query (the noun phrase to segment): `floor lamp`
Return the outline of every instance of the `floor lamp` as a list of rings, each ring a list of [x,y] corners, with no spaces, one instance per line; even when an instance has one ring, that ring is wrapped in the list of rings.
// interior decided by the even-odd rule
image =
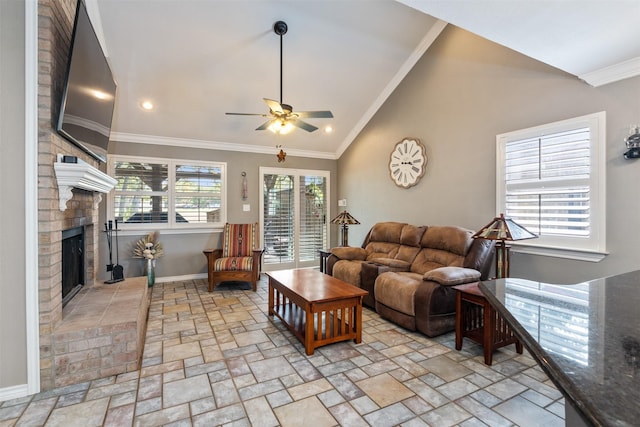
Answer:
[[[510,246],[505,242],[536,238],[538,236],[530,232],[510,218],[506,218],[502,212],[499,217],[495,217],[492,221],[477,232],[471,237],[476,238],[482,238],[496,241],[496,255],[495,268],[496,278],[504,278],[509,277],[509,258]]]
[[[333,219],[332,218],[331,223],[341,225],[341,246],[348,246],[348,225],[355,225],[361,223],[352,216],[345,210]]]

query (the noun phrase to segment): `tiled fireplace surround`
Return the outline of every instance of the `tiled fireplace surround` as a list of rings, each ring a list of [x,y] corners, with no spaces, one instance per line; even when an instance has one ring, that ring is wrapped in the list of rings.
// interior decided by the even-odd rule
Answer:
[[[72,199],[67,202],[65,211],[60,210],[58,188],[53,164],[59,154],[76,156],[95,167],[100,167],[97,161],[58,135],[54,129],[61,97],[76,0],[39,0],[39,79],[38,98],[39,112],[38,183],[38,229],[40,372],[41,389],[44,390],[136,369],[140,350],[140,327],[146,320],[146,303],[139,307],[140,313],[123,322],[110,321],[109,317],[130,310],[131,299],[146,301],[146,286],[135,280],[108,286],[96,282],[96,274],[99,263],[99,236],[102,229],[99,225],[99,211],[102,194],[74,188]],[[85,288],[63,309],[62,304],[62,230],[79,226],[85,227]],[[118,309],[116,304],[123,304],[127,307]],[[79,302],[86,305],[84,311],[79,306]],[[137,289],[132,293],[131,288],[134,284]]]

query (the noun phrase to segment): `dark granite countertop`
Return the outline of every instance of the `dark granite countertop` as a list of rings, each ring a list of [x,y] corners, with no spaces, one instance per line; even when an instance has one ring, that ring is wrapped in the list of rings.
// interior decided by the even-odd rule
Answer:
[[[640,426],[640,270],[610,277],[572,285],[557,285],[512,278],[481,282],[479,286],[489,301],[507,321],[544,370],[586,422],[593,425],[616,426]]]

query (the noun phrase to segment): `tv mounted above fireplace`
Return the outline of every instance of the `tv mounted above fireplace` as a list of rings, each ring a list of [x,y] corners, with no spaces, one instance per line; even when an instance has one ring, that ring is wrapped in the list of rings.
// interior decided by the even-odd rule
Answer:
[[[58,121],[56,129],[63,136],[100,161],[105,162],[111,130],[116,91],[116,85],[109,65],[100,44],[88,14],[83,0],[78,0],[72,35],[66,74]]]

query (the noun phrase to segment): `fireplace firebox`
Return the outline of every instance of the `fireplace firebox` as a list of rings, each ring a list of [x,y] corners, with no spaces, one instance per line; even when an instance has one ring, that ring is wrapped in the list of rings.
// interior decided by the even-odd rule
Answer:
[[[63,307],[81,290],[85,283],[84,262],[84,227],[80,226],[62,231],[62,303]]]

